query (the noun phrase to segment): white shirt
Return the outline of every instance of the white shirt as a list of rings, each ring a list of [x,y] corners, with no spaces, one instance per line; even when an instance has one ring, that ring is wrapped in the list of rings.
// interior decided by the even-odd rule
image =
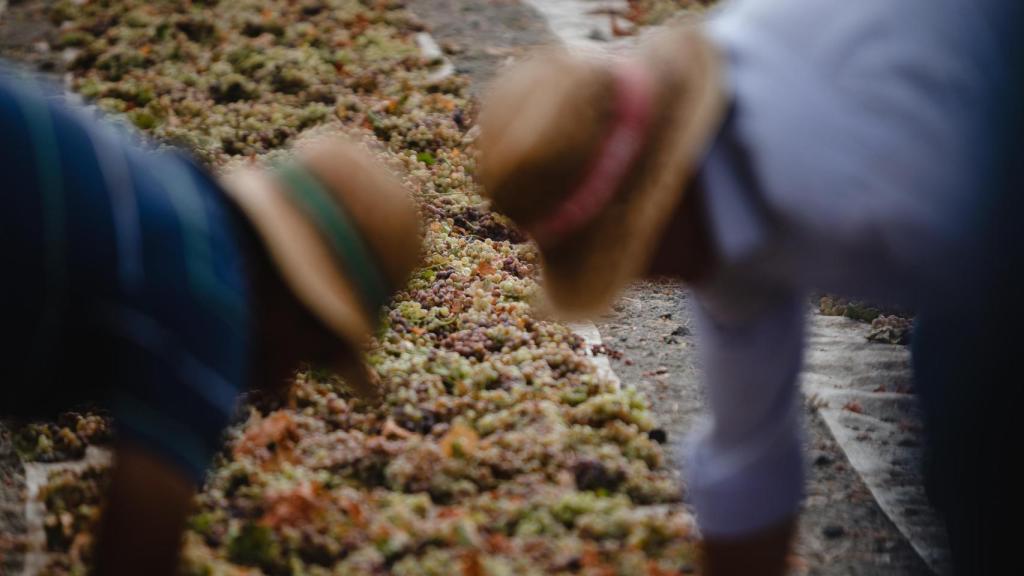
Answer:
[[[1014,28],[1000,25],[999,12],[1015,0],[736,0],[726,4],[707,24],[707,32],[725,55],[733,113],[702,166],[708,216],[719,259],[717,276],[698,289],[698,328],[712,415],[708,426],[696,434],[688,452],[688,485],[702,529],[707,535],[740,535],[774,524],[797,512],[802,484],[799,405],[796,382],[801,360],[806,291],[814,289],[915,306],[954,296],[957,283],[950,275],[949,260],[974,257],[965,215],[980,191],[973,188],[986,168],[985,141],[991,131],[990,103],[998,88],[1001,36]]]

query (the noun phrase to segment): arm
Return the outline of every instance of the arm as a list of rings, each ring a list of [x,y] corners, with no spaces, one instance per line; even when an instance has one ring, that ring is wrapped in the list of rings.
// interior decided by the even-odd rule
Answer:
[[[648,276],[669,275],[697,284],[700,303],[694,313],[698,321],[701,351],[713,422],[693,444],[687,469],[690,490],[704,534],[704,564],[708,575],[783,574],[796,523],[796,511],[802,485],[796,392],[803,340],[803,300],[778,287],[747,277],[721,273],[719,248],[712,239],[703,178],[695,179],[669,224],[648,270]],[[727,216],[733,220],[730,232],[740,235],[740,244],[757,237],[761,230],[749,224],[746,212],[733,210]],[[758,441],[773,436],[775,441]],[[744,240],[742,231],[751,232]]]
[[[156,576],[177,574],[183,533],[193,494],[193,484],[177,469],[150,452],[127,442],[121,442],[117,447],[115,464],[107,503],[102,516],[96,554],[95,575],[112,576],[146,574]]]
[[[781,575],[785,573],[787,556],[794,536],[796,525],[795,517],[791,517],[778,524],[749,535],[737,538],[709,538],[704,543],[704,564],[707,576],[743,576],[755,574],[766,576]]]
[[[751,574],[783,574],[803,488],[803,472],[798,389],[796,379],[800,365],[803,342],[804,299],[798,295],[780,295],[754,313],[737,315],[740,305],[701,293],[697,314],[700,349],[712,418],[709,424],[698,434],[688,456],[687,478],[690,497],[705,538],[705,567],[712,576]]]

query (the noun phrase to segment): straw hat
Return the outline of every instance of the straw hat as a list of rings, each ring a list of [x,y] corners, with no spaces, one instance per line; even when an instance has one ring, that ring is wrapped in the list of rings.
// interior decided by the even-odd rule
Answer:
[[[376,326],[379,310],[419,263],[421,244],[419,220],[411,195],[382,164],[354,144],[342,138],[326,138],[297,151],[295,159],[266,170],[245,168],[226,175],[223,180],[228,194],[249,219],[288,288],[305,307],[348,346],[346,354],[354,360],[361,358],[361,351]],[[338,368],[348,383],[364,396],[377,396],[364,364],[354,361]]]
[[[635,56],[622,62],[596,61],[552,48],[513,68],[495,81],[484,101],[481,117],[479,177],[496,210],[507,214],[536,239],[543,258],[546,289],[553,302],[568,316],[595,312],[608,305],[627,282],[647,269],[657,243],[724,116],[724,99],[718,54],[695,27],[665,29],[643,45]]]

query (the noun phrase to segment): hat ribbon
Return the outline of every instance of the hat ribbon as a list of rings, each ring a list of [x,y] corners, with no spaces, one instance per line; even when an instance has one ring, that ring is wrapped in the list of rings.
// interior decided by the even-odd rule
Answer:
[[[378,268],[375,257],[339,200],[334,200],[317,178],[298,162],[292,162],[275,165],[277,175],[281,180],[290,198],[313,223],[330,247],[336,259],[354,282],[367,309],[373,311],[384,305],[390,294],[391,288],[382,271]]]
[[[531,232],[540,244],[551,244],[578,230],[594,218],[613,198],[642,149],[651,123],[654,88],[654,80],[650,72],[644,67],[622,63],[612,70],[614,86],[614,118],[581,182],[552,213],[531,228]]]

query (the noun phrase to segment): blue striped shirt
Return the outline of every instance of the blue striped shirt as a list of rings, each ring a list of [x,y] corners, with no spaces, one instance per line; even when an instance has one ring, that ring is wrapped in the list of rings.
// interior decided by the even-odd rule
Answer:
[[[21,72],[0,67],[0,232],[0,300],[5,308],[0,414],[43,414],[72,407],[81,400],[110,402],[119,436],[160,453],[199,483],[242,392],[249,359],[249,291],[235,213],[214,180],[181,153],[155,150],[108,123],[96,121],[86,109],[69,105],[49,87]]]

